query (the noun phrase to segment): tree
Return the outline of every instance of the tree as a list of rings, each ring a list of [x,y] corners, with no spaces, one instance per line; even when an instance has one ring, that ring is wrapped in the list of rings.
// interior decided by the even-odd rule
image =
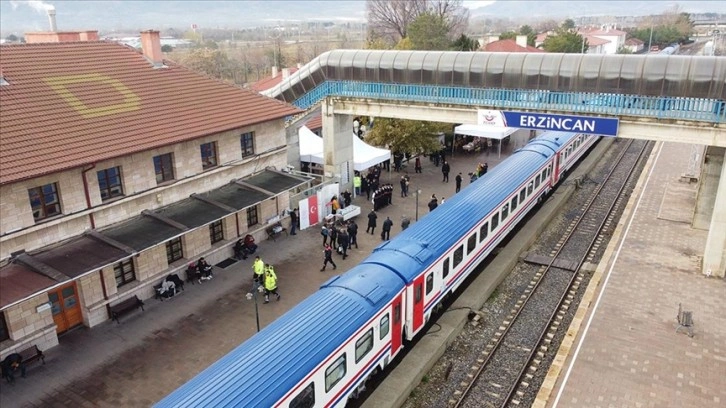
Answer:
[[[513,31],[506,31],[508,32],[504,32],[499,35],[499,40],[516,39],[517,33]]]
[[[578,33],[561,28],[556,31],[555,35],[549,36],[544,41],[543,47],[547,52],[558,53],[586,53],[589,47],[587,41]]]
[[[421,14],[409,25],[407,38],[411,40],[412,49],[417,50],[448,50],[451,42],[448,37],[449,30],[443,17],[427,12]]]
[[[6,41],[11,43],[18,42],[19,40],[19,39],[16,35],[12,34],[11,34],[6,37]]]
[[[633,53],[631,49],[625,46],[619,46],[616,52],[618,54],[631,54]]]
[[[365,141],[373,145],[382,146],[388,145],[393,152],[414,154],[423,153],[431,153],[441,149],[437,136],[439,132],[451,131],[451,125],[443,123],[414,121],[385,118],[376,118],[372,127],[369,131]]]
[[[167,44],[161,46],[161,51],[167,53],[173,51],[173,47],[171,45]]]
[[[451,49],[455,51],[474,51],[479,49],[479,45],[478,41],[465,35],[466,34],[461,34],[459,38],[451,44]]]
[[[184,54],[180,54],[177,58],[178,63],[191,70],[203,73],[214,78],[226,80],[235,80],[234,72],[240,69],[233,61],[232,62],[224,52],[217,49],[203,48],[195,48]]]
[[[366,8],[369,31],[369,38],[382,39],[391,45],[408,36],[409,27],[421,14],[428,13],[441,18],[445,23],[449,34],[456,36],[463,32],[468,24],[468,10],[463,6],[463,0],[413,0],[401,1],[379,0],[366,0]]]
[[[534,47],[536,43],[536,38],[537,34],[533,28],[531,26],[527,25],[523,25],[520,29],[519,31],[520,35],[526,35],[527,37],[527,45]]]
[[[564,30],[568,30],[569,31],[574,30],[576,26],[574,21],[571,19],[567,19],[561,24],[561,28]]]

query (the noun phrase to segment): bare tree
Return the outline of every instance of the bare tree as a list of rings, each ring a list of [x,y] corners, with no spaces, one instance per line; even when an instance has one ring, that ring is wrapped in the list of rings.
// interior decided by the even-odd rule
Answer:
[[[366,4],[368,21],[371,39],[380,38],[394,44],[407,36],[408,26],[420,15],[427,12],[440,17],[446,22],[450,35],[455,37],[464,32],[468,24],[469,12],[463,5],[463,0],[401,0],[397,1],[383,0],[367,0]]]

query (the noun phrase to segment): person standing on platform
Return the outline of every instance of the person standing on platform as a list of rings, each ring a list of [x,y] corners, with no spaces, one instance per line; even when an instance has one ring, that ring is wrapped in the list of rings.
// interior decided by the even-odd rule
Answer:
[[[415,159],[415,173],[422,173],[422,169],[420,157],[421,156],[417,156]]]
[[[264,267],[264,263],[260,258],[259,256],[256,256],[252,266],[253,270],[253,280],[259,284],[263,284]]]
[[[382,240],[386,241],[390,239],[390,235],[391,227],[393,226],[393,222],[390,219],[390,217],[387,217],[385,221],[383,222],[381,236]]]
[[[410,224],[410,219],[405,215],[403,215],[402,217],[402,221],[401,228],[402,226],[402,231],[408,228]]]
[[[342,193],[343,199],[343,205],[345,205],[341,208],[345,208],[350,206],[352,201],[352,196],[351,192],[347,189]]]
[[[461,172],[459,172],[456,177],[455,179],[456,185],[456,191],[454,192],[458,193],[461,189],[462,179]]]
[[[331,213],[335,215],[340,208],[340,205],[337,196],[333,196],[330,202],[331,208]]]
[[[282,298],[277,291],[277,277],[275,273],[272,265],[267,264],[265,268],[264,277],[264,281],[265,297],[264,304],[269,303],[269,294],[275,294],[277,298],[275,299],[278,301]]]
[[[321,234],[323,238],[323,246],[327,245],[327,243],[329,235],[329,231],[328,227],[324,224],[323,223],[321,230]]]
[[[407,181],[405,177],[406,176],[401,176],[400,182],[401,192],[401,197],[407,197]]]
[[[438,204],[438,200],[435,195],[436,194],[432,194],[431,199],[428,204],[428,209],[429,207],[430,212],[437,208]]]
[[[349,236],[345,227],[343,227],[338,233],[338,247],[342,256],[342,259],[345,260],[347,256],[347,251],[350,245]]]
[[[355,172],[355,174],[353,182],[354,188],[354,192],[356,196],[360,196],[361,194],[361,190],[362,180],[361,176],[359,172]]]
[[[366,231],[367,234],[370,230],[371,235],[373,235],[377,224],[377,215],[374,208],[368,215],[368,223]]]
[[[369,179],[366,177],[361,179],[361,185],[362,193],[366,195],[366,200],[368,201],[371,199],[370,194],[371,193]]]
[[[298,210],[296,207],[290,214],[290,223],[291,225],[290,230],[290,234],[292,235],[296,235],[296,231],[298,227],[299,219]]]
[[[450,166],[447,161],[443,161],[442,168],[443,178],[442,182],[449,182],[449,178]]]
[[[358,248],[357,239],[358,227],[354,220],[350,220],[348,224],[347,229],[349,237],[349,249],[352,249],[352,246],[355,245],[357,250]]]
[[[332,248],[330,245],[326,245],[324,251],[324,262],[323,266],[320,271],[323,272],[326,268],[327,264],[329,263],[333,265],[333,269],[336,269],[337,267],[332,258]]]
[[[482,175],[486,174],[488,171],[488,163],[485,162],[483,166],[483,171]]]

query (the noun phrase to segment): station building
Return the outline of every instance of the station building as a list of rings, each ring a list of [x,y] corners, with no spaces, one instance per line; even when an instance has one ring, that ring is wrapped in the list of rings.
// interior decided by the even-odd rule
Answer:
[[[142,51],[114,42],[96,41],[97,36],[80,35],[67,39],[45,35],[26,35],[27,44],[3,45],[0,51],[0,276],[0,357],[36,344],[42,351],[58,344],[60,334],[77,327],[93,327],[109,320],[109,306],[134,296],[145,299],[154,296],[154,287],[172,272],[183,278],[186,265],[204,256],[212,265],[231,256],[233,242],[249,233],[262,240],[270,223],[279,221],[289,207],[289,192],[311,180],[285,172],[287,157],[285,119],[300,112],[286,103],[195,73],[162,58],[158,30],[141,33]]]

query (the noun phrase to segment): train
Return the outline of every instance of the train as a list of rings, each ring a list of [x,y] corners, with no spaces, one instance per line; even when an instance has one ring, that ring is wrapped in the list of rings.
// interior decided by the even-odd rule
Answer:
[[[444,203],[389,241],[380,244],[359,264],[322,284],[320,289],[157,403],[154,407],[284,407],[291,408],[344,407],[350,398],[356,398],[363,391],[367,380],[382,370],[401,353],[407,343],[423,331],[432,315],[447,297],[453,294],[474,271],[479,264],[562,179],[564,174],[575,165],[598,140],[600,136],[560,132],[546,132],[533,139],[483,176],[474,181]]]

